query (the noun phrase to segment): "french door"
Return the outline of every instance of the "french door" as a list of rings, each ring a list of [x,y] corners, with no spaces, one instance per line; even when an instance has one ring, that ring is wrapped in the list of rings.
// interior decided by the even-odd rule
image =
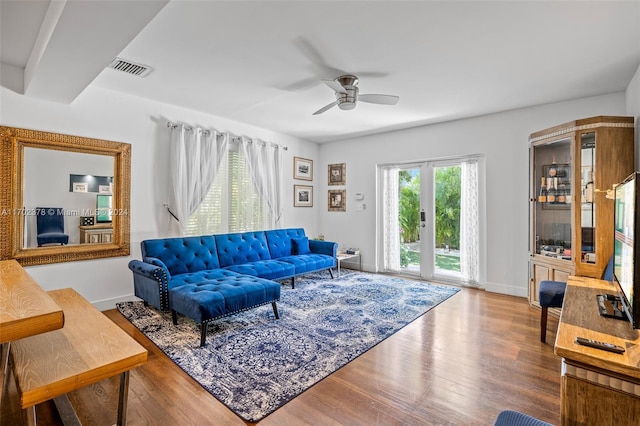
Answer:
[[[380,165],[381,207],[382,271],[419,276],[426,279],[477,284],[479,268],[479,197],[478,160],[471,158],[458,158],[446,160],[428,161],[414,163]]]

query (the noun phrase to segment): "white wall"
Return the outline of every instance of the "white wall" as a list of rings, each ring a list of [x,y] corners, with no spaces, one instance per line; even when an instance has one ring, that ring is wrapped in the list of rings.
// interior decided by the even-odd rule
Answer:
[[[375,183],[376,164],[394,161],[423,160],[470,154],[483,154],[486,158],[487,219],[486,224],[487,276],[486,289],[526,297],[528,274],[528,136],[532,132],[575,119],[604,114],[640,116],[640,76],[638,71],[626,92],[547,105],[320,145],[184,108],[154,102],[90,86],[71,106],[29,98],[0,86],[0,124],[17,127],[131,143],[132,148],[131,217],[131,242],[132,256],[29,267],[28,271],[46,290],[71,286],[102,309],[111,308],[116,301],[130,299],[133,291],[131,274],[127,266],[129,260],[140,257],[139,243],[142,239],[169,236],[171,218],[162,206],[167,200],[169,135],[165,122],[185,122],[275,142],[290,147],[285,153],[285,201],[285,226],[303,226],[311,237],[323,232],[326,239],[362,249],[364,269],[375,271],[376,246]],[[314,208],[293,208],[293,183],[309,185],[309,181],[293,181],[292,159],[295,155],[314,160]],[[347,212],[327,212],[327,164],[347,163]],[[364,192],[366,210],[355,211],[355,192]],[[636,145],[640,134],[636,120]]]
[[[305,228],[309,235],[316,235],[319,208],[293,208],[293,156],[314,159],[314,165],[318,163],[319,149],[317,144],[199,112],[166,104],[157,103],[96,87],[89,87],[70,105],[39,100],[18,94],[4,87],[0,87],[0,124],[8,126],[130,143],[132,147],[131,188],[131,256],[28,267],[28,271],[45,290],[72,287],[101,309],[111,308],[117,301],[130,299],[133,292],[132,275],[126,264],[132,259],[140,257],[140,240],[169,236],[171,217],[162,206],[168,199],[168,154],[169,130],[166,125],[167,121],[184,122],[265,140],[287,146],[284,156],[284,165],[285,209],[284,218],[286,226]],[[312,185],[319,180],[315,175]],[[316,194],[315,207],[319,204]],[[305,184],[309,181],[296,181]]]
[[[635,149],[636,147],[635,158],[636,170],[639,170],[640,164],[640,65],[635,73],[635,74],[627,88],[626,93],[626,107],[627,115],[635,117]]]
[[[343,213],[327,212],[327,201],[322,201],[323,207],[320,213],[320,229],[327,239],[360,248],[363,258],[363,268],[376,271],[376,165],[395,161],[426,160],[470,154],[483,154],[486,160],[486,229],[487,279],[485,285],[487,290],[526,297],[528,284],[528,183],[529,179],[528,154],[528,137],[533,132],[576,119],[599,115],[625,115],[625,93],[614,94],[534,107],[383,134],[340,141],[322,145],[319,169],[326,170],[328,164],[346,162],[347,211]],[[364,192],[367,208],[362,211],[355,211],[355,192]],[[318,188],[321,197],[330,188],[322,181]]]

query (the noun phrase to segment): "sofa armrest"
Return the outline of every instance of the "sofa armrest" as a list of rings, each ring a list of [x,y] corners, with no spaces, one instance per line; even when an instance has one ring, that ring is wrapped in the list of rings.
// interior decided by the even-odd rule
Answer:
[[[168,284],[170,277],[166,267],[159,259],[155,264],[138,260],[133,260],[129,262],[128,267],[133,272],[134,282],[134,294],[155,307],[159,309],[168,309]],[[157,263],[160,262],[161,266]]]
[[[337,255],[338,244],[334,242],[319,240],[313,240],[309,239],[309,248],[312,253],[328,255],[336,259]]]
[[[171,275],[165,263],[159,259],[154,257],[144,257],[143,260],[144,263],[152,265],[156,267],[159,267],[163,269],[163,271],[167,278],[167,280],[171,280]]]

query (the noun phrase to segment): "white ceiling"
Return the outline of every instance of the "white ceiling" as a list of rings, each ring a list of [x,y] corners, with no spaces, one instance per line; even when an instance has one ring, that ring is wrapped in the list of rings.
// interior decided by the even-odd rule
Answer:
[[[18,67],[35,68],[38,86],[26,79],[28,95],[73,102],[77,89],[64,87],[63,94],[40,93],[35,87],[63,87],[60,70],[46,61],[33,59],[39,45],[38,58],[65,58],[83,75],[65,79],[189,108],[317,142],[322,142],[596,95],[624,91],[640,63],[640,1],[498,1],[232,1],[149,1],[107,2],[96,0],[53,2],[61,17],[46,16],[50,1],[0,1],[0,61]],[[319,81],[337,77],[339,72],[360,75],[360,93],[381,93],[401,96],[396,107],[361,103],[352,111],[333,109],[314,117],[313,112],[335,100],[333,91]],[[153,68],[152,73],[143,79],[105,68],[115,55]],[[129,4],[124,8],[111,8],[111,4]]]

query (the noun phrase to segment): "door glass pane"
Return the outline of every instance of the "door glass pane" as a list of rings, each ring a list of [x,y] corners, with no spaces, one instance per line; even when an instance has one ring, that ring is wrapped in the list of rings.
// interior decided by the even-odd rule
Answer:
[[[596,186],[595,177],[595,147],[596,141],[594,132],[584,133],[580,135],[581,147],[581,222],[582,226],[581,233],[581,255],[580,260],[584,263],[595,263],[596,259],[595,253],[596,247],[595,229],[596,227],[595,190]]]
[[[535,200],[533,211],[533,227],[534,249],[536,254],[562,259],[570,260],[572,256],[571,237],[571,207],[574,190],[571,186],[571,150],[571,139],[569,138],[544,145],[536,145],[532,148],[533,172],[533,190],[532,199]]]
[[[460,276],[460,236],[461,166],[447,166],[445,167],[435,167],[435,263],[434,274],[439,275],[447,275]]]
[[[420,192],[420,168],[410,168],[399,171],[399,195],[398,216],[400,232],[400,265],[402,270],[406,272],[420,272]]]

